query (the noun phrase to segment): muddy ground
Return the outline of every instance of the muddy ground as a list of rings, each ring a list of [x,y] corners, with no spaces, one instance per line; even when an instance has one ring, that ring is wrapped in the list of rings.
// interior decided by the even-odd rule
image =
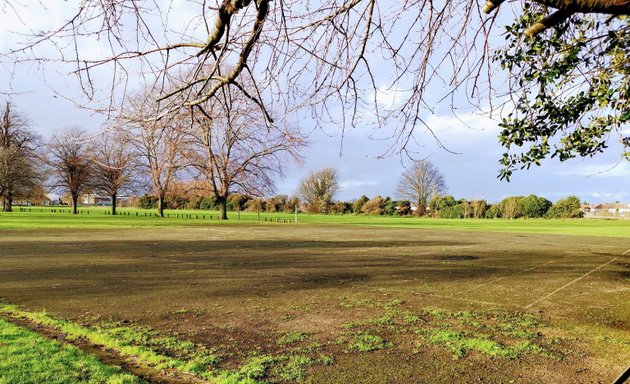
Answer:
[[[316,383],[518,382],[609,383],[627,367],[630,348],[630,260],[629,239],[529,234],[516,234],[342,226],[288,225],[227,226],[222,227],[0,231],[0,298],[4,302],[90,325],[111,322],[148,326],[167,334],[207,345],[221,356],[221,368],[233,369],[254,354],[282,355],[300,346],[279,345],[278,338],[290,331],[307,335],[309,344],[318,343],[317,355],[334,356],[334,363],[309,365],[304,381]],[[409,314],[435,309],[448,313],[466,311],[485,316],[489,313],[531,315],[540,321],[540,339],[552,356],[526,354],[516,359],[504,359],[473,352],[458,358],[440,345],[418,345],[418,335],[412,330],[372,326],[369,330],[391,343],[385,348],[368,352],[355,351],[343,344],[351,324],[359,324],[363,331],[393,303]],[[424,324],[437,319],[420,319]]]

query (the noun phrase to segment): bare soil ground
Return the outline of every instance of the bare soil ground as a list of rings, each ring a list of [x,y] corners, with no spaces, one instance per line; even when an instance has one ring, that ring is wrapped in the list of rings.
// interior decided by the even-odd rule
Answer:
[[[253,355],[290,355],[299,351],[312,357],[331,356],[333,363],[309,365],[303,381],[315,383],[415,383],[419,382],[566,383],[609,383],[630,364],[630,239],[550,235],[304,225],[290,226],[226,226],[221,227],[1,231],[0,236],[0,297],[1,301],[91,326],[111,322],[151,327],[165,334],[200,343],[216,350],[223,368],[233,369]],[[448,336],[454,331],[471,339],[476,331],[492,334],[492,340],[507,346],[529,341],[545,350],[506,358],[470,349],[458,354]],[[377,336],[385,343],[368,352],[353,346],[366,334]],[[280,343],[282,336],[292,332],[304,335],[304,340]],[[522,336],[533,330],[537,335]]]

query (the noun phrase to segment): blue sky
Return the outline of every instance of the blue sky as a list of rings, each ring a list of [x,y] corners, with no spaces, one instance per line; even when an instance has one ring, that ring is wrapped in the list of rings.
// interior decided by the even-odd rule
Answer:
[[[598,157],[560,162],[554,159],[546,160],[542,166],[516,172],[509,183],[498,179],[499,160],[503,151],[498,142],[497,135],[499,131],[495,122],[482,116],[468,115],[464,117],[466,125],[452,115],[432,115],[427,121],[447,147],[455,153],[450,153],[438,146],[429,133],[418,131],[415,136],[425,145],[417,153],[417,158],[428,158],[442,171],[448,186],[448,193],[458,198],[476,199],[481,198],[494,202],[510,195],[526,195],[532,193],[546,197],[553,201],[571,194],[593,203],[599,202],[630,201],[630,163],[623,162],[616,166],[620,148],[613,148]],[[333,166],[338,169],[342,188],[338,196],[341,200],[350,200],[364,194],[370,197],[377,195],[396,197],[396,184],[404,167],[406,158],[396,155],[381,159],[377,158],[386,151],[391,142],[374,140],[367,137],[368,132],[358,130],[346,132],[342,149],[340,133],[336,127],[329,127],[322,130],[316,130],[310,135],[311,146],[304,152],[305,162],[300,166],[294,165],[287,168],[284,178],[277,181],[277,193],[290,194],[295,192],[300,179],[311,171]],[[13,97],[14,104],[30,118],[34,129],[46,136],[57,129],[74,125],[79,125],[97,131],[104,120],[101,116],[91,114],[56,96],[36,79],[22,82],[25,92]],[[313,125],[307,120],[300,124],[305,127]]]
[[[615,167],[619,161],[621,150],[611,139],[612,147],[603,155],[585,159],[576,159],[562,163],[554,159],[543,162],[543,166],[516,172],[509,183],[497,179],[500,158],[503,151],[498,142],[498,130],[496,122],[479,115],[464,114],[457,117],[446,111],[439,110],[436,114],[424,116],[426,122],[452,153],[440,148],[430,134],[419,129],[414,136],[422,145],[414,156],[429,159],[444,173],[449,192],[457,198],[478,199],[482,198],[494,202],[510,195],[526,195],[532,193],[546,197],[553,201],[571,194],[589,202],[630,201],[630,162],[623,161]],[[312,146],[304,153],[304,165],[287,167],[285,178],[277,181],[278,193],[293,194],[300,179],[311,171],[331,166],[338,169],[342,188],[338,196],[341,200],[350,200],[364,194],[370,197],[377,195],[396,197],[396,185],[407,159],[396,155],[378,159],[394,143],[367,138],[371,131],[358,129],[346,132],[341,153],[341,137],[338,127],[330,126],[312,132],[309,138]],[[11,97],[17,108],[28,116],[34,129],[47,136],[54,130],[77,124],[92,130],[98,130],[105,119],[79,108],[70,101],[57,96],[56,92],[66,95],[77,93],[78,86],[74,80],[56,67],[46,68],[27,66],[0,66],[0,93],[10,89],[19,92]],[[0,34],[0,51],[6,50],[15,40],[5,29]],[[3,16],[0,11],[0,22],[5,26],[18,28],[20,24]],[[315,124],[306,118],[298,123],[306,131],[310,131]],[[31,15],[31,20],[42,20],[41,16]],[[0,100],[7,99],[0,94]]]
[[[599,202],[630,201],[630,165],[627,161],[616,165],[620,148],[614,148],[599,157],[561,162],[553,159],[543,162],[543,166],[515,172],[510,182],[501,181],[496,177],[500,166],[498,162],[504,150],[499,144],[497,137],[499,131],[495,122],[480,116],[469,116],[469,124],[465,125],[452,116],[432,116],[428,121],[448,148],[458,154],[450,153],[438,147],[428,133],[419,131],[415,134],[426,145],[417,153],[418,158],[428,158],[442,171],[448,186],[448,192],[457,198],[484,199],[494,202],[511,195],[537,194],[554,201],[572,194],[592,203]],[[339,155],[340,137],[326,134],[331,129],[323,133],[316,131],[311,139],[313,143],[308,152],[305,164],[300,168],[293,167],[283,182],[279,183],[279,192],[290,193],[295,190],[300,178],[309,171],[331,166],[339,170],[342,187],[339,198],[349,200],[365,194],[369,197],[380,195],[396,196],[396,185],[405,164],[400,155],[382,159],[376,158],[385,151],[387,143],[377,142],[360,133],[347,133],[344,139],[343,154]]]

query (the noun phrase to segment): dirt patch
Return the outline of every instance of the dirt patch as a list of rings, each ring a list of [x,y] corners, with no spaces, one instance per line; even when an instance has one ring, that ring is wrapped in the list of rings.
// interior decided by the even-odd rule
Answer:
[[[318,274],[305,276],[303,279],[304,282],[313,284],[322,285],[341,285],[353,282],[361,281],[365,281],[370,279],[370,275],[366,274],[346,273],[335,273],[333,274]]]
[[[478,256],[464,255],[451,255],[447,256],[442,256],[436,259],[443,261],[459,261],[476,260],[480,258]]]
[[[626,272],[627,265],[610,265],[535,306],[532,311],[542,310],[549,319],[549,331],[564,334],[569,330],[590,327],[600,332],[573,348],[580,357],[559,362],[529,357],[509,362],[473,354],[455,362],[438,348],[421,348],[414,354],[418,338],[413,332],[415,325],[403,325],[409,332],[398,334],[400,326],[389,329],[388,318],[380,316],[386,306],[404,301],[411,322],[422,308],[439,308],[464,313],[488,307],[517,310],[609,260],[612,256],[594,253],[611,244],[610,238],[590,238],[582,243],[574,236],[474,232],[475,243],[461,240],[474,237],[467,232],[387,228],[300,225],[292,226],[226,226],[222,227],[84,230],[78,239],[75,231],[25,230],[0,235],[0,296],[5,301],[35,311],[45,310],[52,316],[95,325],[103,321],[125,321],[215,349],[222,369],[240,368],[253,354],[268,355],[307,353],[316,361],[320,354],[334,357],[332,365],[313,364],[304,382],[340,383],[367,382],[373,383],[458,382],[612,382],[613,376],[627,361],[624,345],[607,345],[613,352],[601,364],[578,376],[575,372],[584,366],[584,359],[602,354],[591,339],[598,336],[616,338],[630,302],[630,291],[619,291],[621,274]],[[367,353],[349,352],[347,344],[339,344],[354,322],[383,322],[383,338],[394,343],[392,348]],[[309,339],[287,346],[278,346],[277,339],[286,332],[305,332]],[[578,311],[596,304],[614,309],[609,313],[592,313],[588,317]],[[132,371],[131,363],[114,355],[111,362],[141,376],[147,373]],[[167,382],[168,378],[157,376],[149,382]]]

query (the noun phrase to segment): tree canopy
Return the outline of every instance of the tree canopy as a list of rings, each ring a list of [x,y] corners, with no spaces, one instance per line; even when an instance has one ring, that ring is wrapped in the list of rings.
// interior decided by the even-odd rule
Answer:
[[[549,155],[564,160],[579,156],[593,156],[604,151],[609,145],[611,140],[618,140],[624,149],[621,155],[630,161],[630,135],[623,129],[629,127],[630,115],[630,18],[602,20],[594,16],[570,17],[570,21],[559,25],[544,38],[529,38],[522,41],[519,31],[536,17],[536,13],[527,6],[525,12],[512,26],[507,27],[507,46],[497,52],[495,59],[510,73],[511,87],[516,96],[516,108],[502,119],[500,141],[508,151],[503,155],[501,177],[509,178],[513,170],[519,168],[528,168],[533,164],[540,165],[541,160]]]
[[[509,150],[501,161],[504,168],[500,177],[509,177],[514,169],[540,163],[544,157],[592,156],[605,148],[609,139],[618,139],[627,152],[628,60],[628,19],[621,15],[630,14],[630,0],[551,0],[517,1],[502,5],[502,1],[459,0],[440,2],[411,0],[391,2],[372,0],[275,0],[221,0],[184,3],[166,0],[77,0],[64,3],[66,19],[21,39],[1,56],[4,63],[70,63],[88,100],[101,100],[103,89],[111,95],[108,111],[126,98],[126,92],[139,81],[152,87],[163,110],[178,110],[183,106],[202,110],[205,103],[227,87],[241,93],[259,108],[270,125],[274,123],[272,111],[279,110],[277,115],[300,116],[309,111],[318,124],[337,123],[342,129],[370,123],[377,129],[387,124],[390,129],[381,135],[391,139],[390,151],[414,151],[417,130],[433,131],[425,119],[442,101],[456,112],[471,105],[485,112],[502,114],[501,143]],[[4,11],[20,15],[27,8],[59,7],[57,2],[43,0],[26,6],[13,0],[4,0]],[[502,67],[507,70],[508,82],[505,87],[496,71]],[[524,145],[524,153],[511,153]],[[496,36],[505,31],[505,42]],[[252,90],[242,84],[253,83]]]
[[[336,169],[332,168],[325,168],[321,170],[312,172],[300,181],[297,193],[301,198],[306,208],[309,212],[322,213],[328,213],[332,203],[336,195],[340,190],[339,177]]]
[[[0,196],[4,201],[3,210],[12,211],[12,205],[14,197],[24,197],[35,189],[40,187],[41,177],[39,170],[40,161],[37,149],[40,144],[41,138],[30,129],[28,121],[22,113],[16,111],[11,102],[6,102],[0,116]]]
[[[429,160],[421,160],[412,162],[410,167],[406,168],[403,172],[398,183],[397,192],[402,198],[409,199],[417,204],[417,214],[421,215],[424,214],[432,197],[442,195],[446,192],[447,186],[444,177],[437,167]]]
[[[48,156],[47,163],[51,171],[52,182],[51,187],[69,193],[72,199],[73,214],[78,214],[78,200],[81,195],[89,189],[89,182],[94,170],[93,167],[93,155],[89,149],[89,144],[86,138],[87,134],[83,127],[72,127],[53,135],[48,145]]]

